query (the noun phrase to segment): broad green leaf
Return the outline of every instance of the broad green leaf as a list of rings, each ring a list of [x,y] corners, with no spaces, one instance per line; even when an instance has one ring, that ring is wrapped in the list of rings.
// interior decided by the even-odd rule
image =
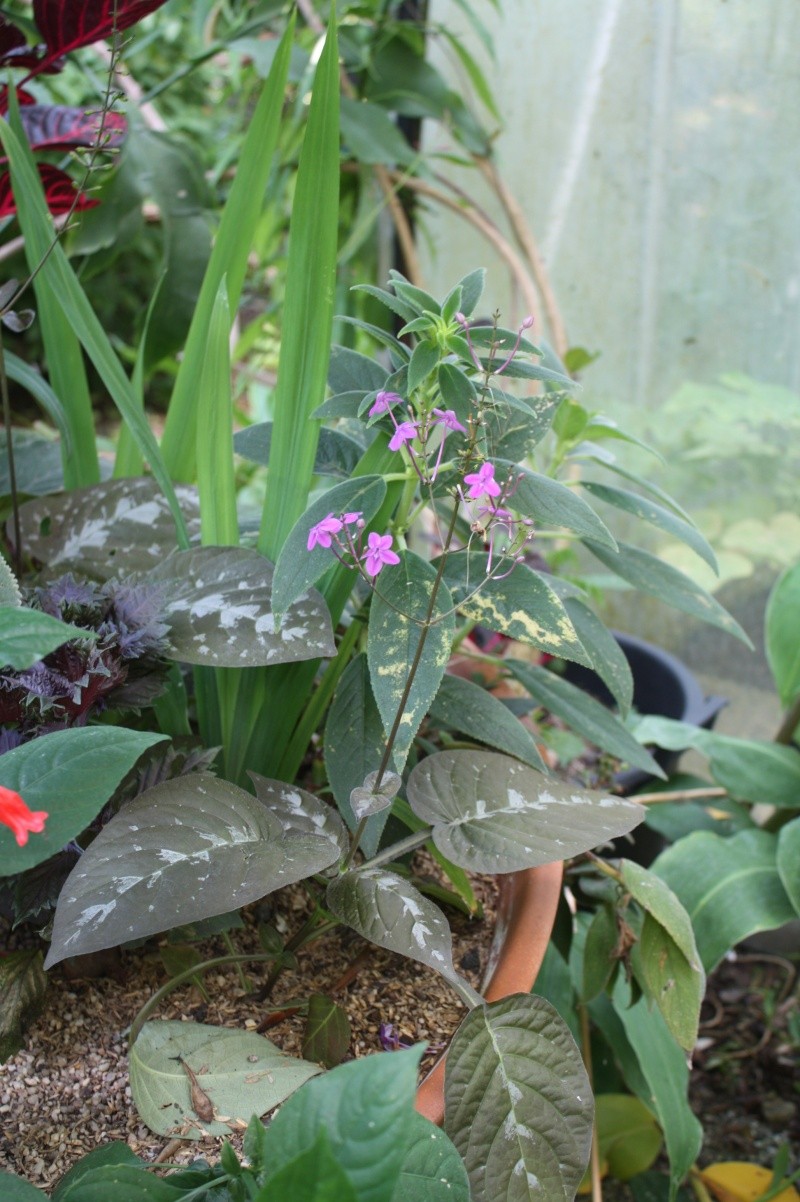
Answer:
[[[637,826],[644,816],[642,808],[629,800],[590,792],[548,778],[516,760],[494,753],[459,750],[432,754],[414,767],[407,782],[407,798],[418,817],[433,825],[433,840],[440,851],[457,865],[482,873],[509,872],[566,858],[588,850]]]
[[[572,531],[613,552],[617,545],[609,530],[593,510],[573,489],[549,477],[536,473],[505,460],[498,460],[496,465],[498,477],[510,476],[517,482],[508,502],[514,510],[532,519],[539,525],[562,527]]]
[[[62,492],[65,486],[61,458],[61,444],[44,438],[24,435],[17,428],[13,436],[14,457],[17,489],[20,496],[42,496]],[[10,496],[12,491],[10,482],[9,463],[4,432],[0,434],[0,496]]]
[[[502,579],[487,579],[488,555],[482,551],[450,554],[445,567],[444,578],[461,613],[491,630],[506,634],[511,638],[536,647],[550,654],[591,666],[590,656],[579,640],[571,619],[559,597],[542,577],[523,564],[516,565],[511,573]]]
[[[349,479],[364,451],[363,446],[352,438],[337,430],[321,428],[314,465],[314,474]],[[233,440],[235,452],[246,459],[268,467],[271,444],[272,422],[264,422],[247,428],[236,433]]]
[[[339,141],[339,109],[340,89],[336,13],[333,8],[328,22],[325,43],[316,69],[308,117],[292,200],[278,379],[273,401],[274,422],[272,454],[257,549],[276,562],[287,536],[304,511],[312,479],[319,425],[308,417],[323,399],[329,360],[334,301],[339,207],[340,156]]]
[[[712,596],[684,574],[647,552],[623,542],[619,543],[615,551],[590,538],[585,540],[587,547],[605,566],[639,590],[654,596],[675,608],[696,617],[733,635],[750,647],[750,640],[738,623]]]
[[[253,1197],[253,1202],[309,1202],[359,1202],[347,1175],[332,1153],[326,1128],[321,1126],[313,1144],[293,1159],[282,1166]]]
[[[714,572],[718,572],[715,554],[707,541],[696,527],[662,506],[632,491],[581,479],[581,487],[597,498],[663,530],[684,542],[702,558]]]
[[[93,641],[96,637],[94,632],[81,629],[62,622],[46,613],[22,607],[5,604],[0,607],[0,662],[17,670],[26,669],[58,647],[71,640],[89,639]]]
[[[359,787],[370,772],[378,768],[385,745],[383,725],[370,686],[366,654],[361,653],[344,670],[329,711],[325,729],[324,750],[326,771],[339,810],[351,830],[355,830],[358,821],[353,813],[350,798],[353,789]],[[388,816],[387,810],[369,817],[360,845],[368,857],[374,855]]]
[[[770,667],[782,705],[787,709],[800,691],[800,563],[785,571],[773,587],[767,605],[765,617],[765,648]]]
[[[691,922],[683,906],[673,892],[657,874],[628,859],[621,859],[619,869],[626,890],[640,906],[665,928],[690,966],[697,972],[703,974]]]
[[[304,593],[287,610],[279,626],[271,609],[273,566],[255,550],[237,547],[203,547],[175,553],[142,578],[161,590],[160,618],[169,626],[169,656],[180,661],[216,667],[243,668],[290,662],[334,655],[335,648],[328,609],[320,595],[313,590]]]
[[[777,862],[778,871],[787,894],[795,908],[796,912],[800,917],[800,818],[796,818],[781,828],[778,835]]]
[[[663,1138],[657,1122],[651,1110],[638,1098],[625,1094],[599,1094],[595,1099],[598,1140],[601,1158],[608,1164],[609,1173],[618,1181],[625,1181],[647,1170],[655,1160],[663,1144]]]
[[[265,1131],[262,1144],[263,1162],[273,1174],[314,1144],[320,1127],[325,1126],[336,1161],[345,1171],[360,1202],[392,1202],[410,1140],[416,1129],[413,1106],[419,1062],[424,1048],[420,1045],[411,1050],[362,1058],[342,1065],[309,1083],[282,1107]]]
[[[60,1180],[52,1196],[53,1202],[69,1202],[77,1196],[77,1186],[80,1181],[89,1171],[103,1167],[135,1166],[144,1167],[146,1162],[137,1157],[127,1143],[121,1140],[115,1140],[95,1148],[80,1159]]]
[[[593,1109],[590,1085],[579,1052],[568,1029],[551,1005],[539,997],[518,994],[499,1002],[474,1008],[455,1033],[446,1061],[444,1128],[464,1160],[470,1182],[472,1202],[571,1201],[585,1170],[590,1152]]]
[[[86,1172],[65,1197],[64,1202],[106,1202],[110,1199],[124,1198],[126,1202],[178,1202],[186,1196],[186,1189],[130,1163],[97,1167]]]
[[[386,485],[379,476],[361,476],[334,486],[308,508],[297,521],[286,539],[276,564],[272,595],[272,604],[277,614],[283,614],[293,602],[319,580],[336,563],[333,550],[319,545],[308,550],[308,539],[311,528],[331,513],[335,516],[350,512],[360,512],[365,523],[369,523],[378,511],[386,495]],[[354,526],[350,532],[357,534]]]
[[[162,442],[162,453],[173,477],[190,481],[194,474],[196,402],[210,317],[220,283],[226,276],[230,311],[236,312],[257,225],[261,216],[266,187],[280,130],[284,93],[293,41],[295,19],[292,13],[273,61],[273,65],[250,121],[239,159],[239,165],[222,216],[173,389]]]
[[[326,905],[336,917],[373,943],[426,965],[450,981],[457,979],[452,958],[452,935],[445,915],[409,882],[396,874],[381,868],[343,873],[329,884],[326,893]]]
[[[0,961],[0,1063],[4,1063],[23,1046],[22,1030],[42,1009],[48,982],[43,967],[42,952],[38,949],[26,949],[7,953]]]
[[[462,678],[445,674],[430,710],[430,717],[436,723],[443,723],[458,731],[519,759],[533,767],[544,771],[545,767],[532,736],[506,706],[489,692],[475,684]]]
[[[415,346],[408,368],[408,390],[412,394],[419,386],[437,367],[441,354],[440,350],[437,344],[431,340],[424,339]]]
[[[320,1063],[325,1069],[330,1069],[341,1063],[349,1048],[351,1031],[350,1024],[346,1011],[331,998],[319,993],[313,993],[309,998],[306,1025],[302,1043],[302,1050],[304,1058],[310,1061]]]
[[[415,153],[385,108],[364,100],[358,101],[342,96],[341,101],[341,124],[343,141],[357,160],[367,164],[382,164],[389,167],[410,165],[415,157]]]
[[[592,667],[606,686],[618,705],[623,718],[628,714],[633,700],[633,676],[628,661],[617,640],[595,613],[577,597],[566,597],[563,603],[581,643],[588,653]]]
[[[438,1127],[424,1116],[414,1113],[409,1139],[399,1182],[391,1202],[470,1202],[469,1182],[463,1162],[449,1137]]]
[[[543,962],[535,981],[535,994],[541,996],[553,1006],[568,1026],[576,1042],[580,1040],[580,1031],[579,1022],[575,1007],[575,993],[568,965],[552,939],[547,948]]]
[[[376,579],[376,594],[372,601],[367,652],[372,690],[388,737],[392,731],[401,702],[402,710],[393,746],[393,760],[398,771],[402,771],[414,738],[424,717],[436,695],[449,659],[455,623],[451,597],[444,583],[440,585],[432,616],[436,624],[429,628],[419,624],[427,620],[436,572],[433,566],[407,550],[402,554],[400,564],[387,566]],[[409,693],[405,696],[405,689],[423,637],[425,641]]]
[[[652,866],[652,871],[663,879],[677,896],[688,913],[704,968],[711,972],[727,951],[752,933],[780,926],[796,915],[780,879],[776,860],[777,837],[764,831],[747,829],[727,839],[701,830],[688,836],[661,854]]]
[[[48,1197],[45,1193],[21,1178],[3,1169],[0,1169],[0,1189],[5,1202],[40,1202]]]
[[[346,854],[349,844],[346,828],[339,815],[332,807],[308,791],[281,781],[267,779],[254,772],[249,772],[257,797],[281,823],[285,838],[308,835],[327,840],[331,843],[332,854],[339,858]]]
[[[20,510],[22,540],[28,554],[44,563],[52,574],[72,570],[91,578],[107,579],[119,573],[125,575],[157,565],[176,547],[175,528],[167,502],[153,479],[144,477],[113,480],[83,489],[76,489],[60,497],[49,497],[26,502]],[[176,491],[190,535],[199,534],[199,508],[196,490],[179,486]]]
[[[133,731],[113,726],[97,726],[53,732],[6,752],[0,759],[0,784],[20,794],[31,810],[48,812],[44,832],[30,836],[26,845],[19,848],[10,830],[0,826],[0,876],[15,875],[48,859],[81,833],[112,797],[117,787],[144,752],[164,739],[163,735]]]
[[[645,995],[656,1003],[674,1039],[687,1053],[691,1053],[697,1040],[701,1005],[705,986],[705,973],[691,965],[676,942],[662,924],[648,911],[645,915],[639,940],[634,949],[633,958],[635,976]]]
[[[82,856],[63,888],[55,916],[48,966],[66,957],[115,945],[238,908],[284,886],[322,871],[338,858],[337,850],[328,837],[292,832],[284,841],[281,825],[264,803],[231,783],[206,775],[191,774],[161,783],[139,795],[110,820]]]
[[[614,1008],[638,1061],[648,1093],[641,1099],[655,1112],[664,1135],[669,1160],[672,1189],[685,1177],[697,1158],[703,1139],[702,1126],[692,1112],[688,1100],[688,1070],[685,1054],[674,1040],[659,1012],[651,1008],[644,997],[630,1007],[626,983],[620,982],[614,992]]]
[[[150,1129],[161,1135],[180,1135],[197,1140],[205,1133],[225,1136],[247,1124],[253,1114],[265,1114],[320,1071],[319,1066],[285,1054],[260,1035],[181,1021],[157,1021],[145,1023],[129,1054],[131,1091],[140,1116]],[[198,1096],[185,1066],[191,1067],[205,1102]]]
[[[562,719],[574,730],[590,742],[600,747],[624,762],[660,777],[664,774],[651,756],[607,708],[574,685],[544,668],[508,658],[506,664],[516,678],[539,704]]]
[[[387,809],[392,803],[402,785],[402,777],[396,773],[375,771],[366,776],[362,786],[354,788],[350,795],[350,804],[358,821]]]
[[[500,458],[518,463],[531,454],[548,432],[552,424],[553,417],[560,402],[558,395],[545,393],[532,399],[533,404],[511,408],[498,399],[494,407],[486,410],[484,418],[484,428],[487,441],[487,452],[490,458]]]
[[[387,371],[374,358],[344,346],[334,345],[330,351],[327,381],[333,394],[358,392],[362,396],[385,387],[387,379]]]

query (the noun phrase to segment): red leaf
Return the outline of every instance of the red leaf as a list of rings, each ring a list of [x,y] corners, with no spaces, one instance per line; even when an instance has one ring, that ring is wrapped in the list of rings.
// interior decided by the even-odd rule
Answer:
[[[38,73],[64,54],[128,28],[162,6],[167,0],[116,0],[116,6],[113,0],[34,0],[33,9],[36,24],[46,44],[46,54],[36,69]]]
[[[49,211],[55,215],[66,213],[72,208],[76,193],[76,187],[72,179],[64,172],[48,164],[38,165],[38,169],[45,191],[45,197]],[[0,218],[9,216],[17,212],[17,208],[13,195],[9,173],[5,172],[0,177]],[[82,211],[96,206],[101,202],[90,198],[84,193],[79,193],[75,211]]]
[[[102,123],[99,112],[88,114],[85,110],[64,106],[34,104],[21,109],[20,118],[30,145],[35,149],[67,149],[82,146],[93,146],[100,135],[103,147],[118,147],[123,140],[127,129],[125,118],[118,113],[109,112]]]
[[[23,88],[17,87],[16,89],[17,99],[20,106],[36,105],[36,100],[34,96]],[[7,85],[3,85],[0,89],[0,114],[5,114],[8,109],[8,89]]]
[[[22,31],[4,17],[0,16],[0,63],[5,66],[28,67],[36,67],[40,61],[37,48],[29,46]]]

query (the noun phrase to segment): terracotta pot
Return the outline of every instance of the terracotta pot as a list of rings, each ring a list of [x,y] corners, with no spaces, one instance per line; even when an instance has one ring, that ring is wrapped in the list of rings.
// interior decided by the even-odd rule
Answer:
[[[530,992],[540,969],[551,934],[561,893],[563,863],[555,862],[520,872],[501,876],[497,923],[482,991],[487,1001],[496,1001],[513,994]],[[417,1090],[416,1110],[440,1126],[444,1117],[444,1100],[445,1052]]]

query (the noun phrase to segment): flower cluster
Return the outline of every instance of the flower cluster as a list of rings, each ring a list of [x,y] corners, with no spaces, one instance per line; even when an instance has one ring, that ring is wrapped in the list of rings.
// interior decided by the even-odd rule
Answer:
[[[368,416],[373,419],[388,414],[396,430],[389,441],[389,449],[395,452],[405,448],[413,466],[423,484],[431,484],[435,482],[440,467],[446,439],[449,433],[456,432],[467,434],[466,428],[460,423],[454,410],[435,408],[424,418],[416,417],[411,406],[407,408],[408,418],[398,421],[394,409],[403,403],[403,399],[399,394],[388,391],[379,391],[374,402],[368,411]],[[432,469],[428,471],[426,454],[429,441],[437,428],[441,434],[439,441],[436,461]]]
[[[309,551],[318,546],[333,550],[339,560],[351,566],[362,563],[367,574],[374,579],[385,565],[399,564],[399,556],[392,548],[393,540],[391,536],[372,532],[368,534],[366,550],[362,545],[364,524],[361,512],[345,513],[338,517],[331,512],[319,522],[312,526],[308,534],[307,547]],[[356,528],[356,536],[350,531],[351,526]],[[348,554],[353,562],[348,561]]]

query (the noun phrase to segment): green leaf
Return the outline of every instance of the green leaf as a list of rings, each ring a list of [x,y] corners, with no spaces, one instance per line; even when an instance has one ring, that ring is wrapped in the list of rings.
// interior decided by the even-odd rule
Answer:
[[[664,774],[655,761],[607,708],[575,686],[546,669],[508,658],[505,663],[514,675],[538,703],[561,718],[573,729],[589,741],[629,764],[661,778]]]
[[[331,513],[336,516],[349,512],[361,512],[365,523],[369,523],[378,511],[386,495],[386,485],[379,476],[361,476],[334,486],[308,508],[297,521],[285,541],[276,565],[272,594],[272,603],[277,614],[281,614],[327,572],[335,562],[333,551],[320,545],[308,550],[308,539],[311,528]]]
[[[21,1178],[5,1170],[0,1169],[0,1189],[5,1202],[40,1202],[48,1197],[45,1193]]]
[[[531,455],[550,429],[557,408],[560,402],[558,394],[546,394],[532,399],[535,404],[509,408],[500,399],[493,408],[487,408],[484,417],[484,428],[487,441],[487,453],[490,458],[499,458],[517,463]]]
[[[786,892],[795,908],[796,912],[800,917],[800,873],[797,868],[800,863],[800,818],[796,818],[781,828],[778,835],[777,862],[778,871]]]
[[[332,1154],[329,1137],[325,1128],[321,1126],[313,1144],[279,1169],[253,1198],[253,1202],[285,1202],[290,1199],[294,1202],[359,1202],[346,1173]]]
[[[606,686],[619,707],[621,715],[624,719],[630,710],[633,699],[633,676],[628,661],[617,640],[595,613],[577,597],[566,597],[563,603],[582,645],[588,653],[592,667]]]
[[[398,1184],[391,1202],[470,1202],[469,1182],[463,1162],[449,1137],[438,1127],[425,1117],[417,1113],[413,1115],[407,1150]]]
[[[703,974],[691,922],[685,909],[672,891],[657,874],[630,860],[622,859],[619,863],[619,868],[625,888],[640,906],[663,926],[693,970]]]
[[[601,1160],[607,1161],[609,1173],[618,1181],[627,1181],[648,1169],[656,1159],[663,1143],[663,1138],[655,1117],[648,1107],[639,1099],[626,1094],[599,1094],[595,1099],[599,1149]]]
[[[675,608],[694,616],[735,636],[747,645],[752,646],[747,635],[731,615],[707,592],[681,572],[647,552],[623,542],[614,550],[589,538],[585,540],[588,548],[605,566],[639,590],[654,596]]]
[[[28,554],[46,564],[52,573],[73,570],[82,575],[105,580],[119,573],[127,575],[159,564],[176,547],[175,526],[167,503],[153,478],[114,479],[85,489],[76,489],[60,497],[47,497],[27,502],[20,509],[22,540]],[[199,507],[196,490],[178,486],[177,494],[190,535],[199,535]]]
[[[254,549],[235,547],[202,547],[175,553],[142,579],[160,589],[160,619],[169,626],[169,657],[185,662],[217,667],[243,668],[299,661],[336,654],[329,614],[321,595],[310,589],[289,607],[279,626],[271,610],[273,567]]]
[[[295,17],[292,13],[274,59],[270,73],[251,118],[240,155],[238,168],[222,216],[173,389],[162,441],[163,458],[175,479],[193,479],[197,413],[196,404],[211,313],[221,281],[226,276],[230,311],[236,313],[257,224],[262,214],[264,196],[280,129],[284,94],[294,36]]]
[[[94,640],[97,635],[92,631],[84,630],[62,622],[46,613],[13,605],[0,605],[0,662],[17,670],[26,669],[58,647],[69,641],[85,639]]]
[[[509,500],[514,510],[534,520],[537,524],[566,528],[613,552],[617,545],[611,533],[589,505],[572,489],[556,480],[520,467],[506,460],[497,460],[498,475],[511,475],[518,483]]]
[[[367,651],[372,689],[388,738],[394,724],[399,705],[403,700],[403,711],[393,748],[393,760],[398,772],[402,771],[415,735],[437,692],[449,659],[455,624],[451,598],[445,585],[440,586],[431,620],[437,623],[431,627],[420,626],[427,620],[432,586],[437,577],[434,567],[411,552],[402,552],[399,565],[386,566],[377,579],[375,595],[372,602]],[[404,698],[404,692],[422,637],[426,642],[408,696]]]
[[[239,538],[234,472],[231,412],[231,386],[229,342],[231,320],[228,302],[226,279],[223,275],[211,313],[198,394],[197,480],[201,517],[201,540],[204,545],[238,546]]]
[[[413,393],[427,377],[437,367],[441,353],[437,344],[430,340],[424,339],[417,344],[412,354],[408,369],[408,387],[409,393]]]
[[[412,1050],[362,1058],[342,1065],[309,1083],[282,1107],[265,1132],[262,1147],[263,1160],[273,1174],[314,1145],[320,1126],[326,1129],[336,1162],[345,1170],[359,1202],[392,1202],[410,1140],[416,1128],[413,1105],[419,1063],[424,1047],[420,1045]]]
[[[76,1197],[78,1184],[88,1171],[100,1168],[127,1166],[144,1166],[146,1162],[137,1157],[126,1143],[120,1140],[115,1140],[96,1148],[81,1158],[60,1180],[52,1196],[52,1202],[69,1202]]]
[[[765,648],[770,667],[782,705],[788,709],[800,691],[800,564],[796,564],[785,571],[775,584],[768,599],[765,617]]]
[[[309,998],[305,1032],[303,1036],[302,1049],[303,1057],[310,1061],[320,1063],[325,1069],[330,1069],[341,1063],[349,1048],[351,1033],[350,1023],[346,1011],[331,998],[323,994],[313,993]]]
[[[157,1177],[143,1168],[128,1164],[111,1165],[91,1169],[84,1174],[65,1197],[64,1202],[106,1202],[110,1199],[124,1198],[125,1202],[180,1202],[187,1194],[185,1187]]]
[[[446,1061],[444,1128],[464,1160],[470,1182],[472,1202],[518,1202],[542,1199],[572,1200],[589,1160],[593,1109],[590,1085],[578,1050],[565,1024],[550,1004],[536,996],[515,995],[505,1000],[473,1009],[455,1033]]]
[[[614,970],[619,965],[619,958],[613,955],[618,946],[620,934],[615,911],[611,906],[603,904],[598,907],[587,930],[583,962],[582,1001],[587,1002],[592,1001],[606,989]]]
[[[13,444],[17,489],[20,496],[41,496],[62,492],[65,486],[62,464],[61,444],[44,438],[31,436],[15,428],[13,435]],[[5,497],[12,494],[5,431],[0,433],[0,496]]]
[[[297,836],[311,836],[327,840],[331,845],[332,854],[338,859],[345,855],[350,844],[345,827],[336,810],[313,794],[296,786],[280,781],[267,779],[254,772],[247,772],[253,783],[256,796],[281,823],[285,839]]]
[[[597,498],[661,529],[684,542],[718,574],[718,568],[715,554],[707,541],[695,526],[679,517],[662,506],[629,490],[620,489],[597,482],[581,479],[581,487]]]
[[[614,1008],[637,1058],[649,1094],[641,1099],[654,1110],[665,1137],[666,1149],[669,1157],[672,1190],[682,1181],[697,1158],[703,1139],[702,1126],[692,1112],[688,1100],[688,1070],[685,1054],[674,1040],[659,1012],[649,1007],[647,1000],[643,998],[633,1006],[629,1005],[626,985],[621,981],[614,992]]]
[[[4,364],[8,378],[21,385],[36,400],[58,430],[64,443],[65,453],[70,454],[72,447],[70,424],[60,400],[47,381],[36,368],[8,350],[4,348]],[[40,441],[46,445],[54,446],[45,440]],[[22,491],[30,491],[23,488]],[[19,464],[17,470],[19,474]]]
[[[706,971],[711,971],[729,949],[751,934],[780,926],[796,915],[781,881],[776,861],[777,841],[775,836],[761,830],[745,830],[727,839],[701,830],[691,834],[661,854],[652,866],[652,871],[663,879],[685,907],[692,924],[699,952]]]
[[[468,317],[473,313],[484,291],[486,276],[486,271],[483,267],[471,272],[460,280],[458,286],[461,290],[461,312]]]
[[[387,379],[387,370],[373,358],[347,347],[334,345],[330,351],[327,380],[333,394],[359,393],[363,396],[385,387]]]
[[[97,950],[219,914],[252,902],[280,887],[322,871],[338,858],[337,848],[326,835],[305,835],[294,831],[284,840],[281,825],[264,803],[234,785],[207,775],[190,774],[161,783],[139,795],[108,822],[80,859],[62,890],[55,916],[48,966],[67,956]]]
[[[364,447],[352,438],[337,430],[321,428],[314,466],[314,474],[349,479],[363,454]],[[235,452],[246,459],[268,467],[271,446],[272,422],[263,422],[249,427],[236,433],[233,439]]]
[[[535,768],[544,770],[544,764],[531,735],[505,705],[486,690],[471,682],[457,676],[445,675],[430,709],[430,717],[434,723],[443,723],[468,736],[517,758]]]
[[[181,1021],[146,1022],[129,1053],[131,1093],[142,1120],[157,1134],[199,1139],[203,1134],[226,1135],[248,1121],[253,1114],[265,1114],[320,1071],[317,1065],[286,1055],[261,1035]],[[198,1096],[185,1066],[191,1067],[204,1100]]]
[[[444,573],[444,578],[461,613],[488,629],[506,634],[511,638],[536,647],[552,655],[591,666],[591,661],[576,632],[571,619],[559,597],[542,577],[523,564],[516,565],[511,573],[502,579],[487,579],[488,554],[482,552],[449,554]]]
[[[50,858],[83,831],[112,797],[117,787],[144,752],[164,739],[163,735],[137,732],[118,727],[99,726],[53,732],[6,752],[0,759],[0,784],[20,794],[32,811],[45,810],[48,816],[43,833],[31,836],[25,846],[19,848],[10,830],[0,826],[0,876],[15,875]]]
[[[551,779],[513,759],[495,753],[460,750],[433,754],[415,766],[407,781],[407,797],[416,816],[433,825],[433,840],[441,852],[456,864],[476,872],[509,872],[567,858],[592,848],[635,827],[643,818],[643,809],[630,800],[591,793]]]
[[[22,1029],[41,1011],[48,983],[43,967],[42,953],[36,948],[7,953],[0,961],[0,1063],[4,1063],[23,1046]]]
[[[674,1039],[690,1054],[697,1040],[701,1006],[705,984],[705,974],[692,967],[666,929],[650,913],[646,913],[638,943],[634,950],[633,962],[636,979],[647,997],[655,1001]]]
[[[416,155],[385,108],[364,100],[357,101],[344,96],[341,99],[341,125],[343,141],[357,160],[367,164],[382,164],[389,167],[411,165]]]
[[[478,399],[478,393],[473,383],[464,371],[453,364],[444,362],[439,364],[437,378],[442,400],[447,408],[454,410],[460,422],[466,426],[468,421],[474,414]]]

